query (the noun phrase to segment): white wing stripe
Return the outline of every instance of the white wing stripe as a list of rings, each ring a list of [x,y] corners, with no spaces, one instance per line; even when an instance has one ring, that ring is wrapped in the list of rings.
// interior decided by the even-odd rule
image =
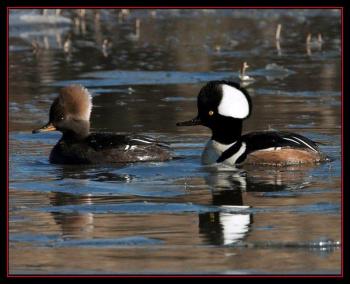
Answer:
[[[144,143],[150,144],[154,142],[140,139],[133,138],[135,139],[131,139],[131,141],[138,141]]]
[[[295,139],[296,139],[306,145],[307,147],[316,152],[318,152],[317,149],[316,149],[309,144],[302,140],[294,136],[292,137]]]
[[[283,139],[291,141],[295,143],[300,144],[299,142],[289,138],[283,138]]]

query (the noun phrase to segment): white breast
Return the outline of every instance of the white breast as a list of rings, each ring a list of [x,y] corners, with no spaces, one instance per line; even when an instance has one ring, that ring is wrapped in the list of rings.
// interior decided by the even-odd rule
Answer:
[[[203,152],[202,157],[202,163],[205,164],[211,164],[216,163],[217,160],[222,154],[225,151],[235,144],[237,141],[233,143],[229,144],[223,144],[218,142],[214,140],[209,140]],[[223,164],[230,165],[235,165],[240,156],[246,151],[246,143],[242,142],[242,144],[238,151],[224,161],[223,160]]]
[[[237,142],[234,142],[230,144],[223,144],[218,142],[214,140],[209,140],[206,145],[204,150],[202,154],[202,163],[205,164],[211,164],[216,163],[217,159],[221,156],[221,154],[236,143]]]
[[[228,158],[224,161],[223,162],[223,163],[231,165],[235,165],[237,160],[238,160],[241,155],[245,152],[246,148],[246,143],[242,142],[242,144],[240,148],[235,154]]]

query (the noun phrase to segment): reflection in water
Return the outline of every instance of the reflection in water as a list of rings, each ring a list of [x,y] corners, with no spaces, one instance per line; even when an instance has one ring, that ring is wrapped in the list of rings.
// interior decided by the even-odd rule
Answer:
[[[208,205],[213,205],[219,207],[218,211],[212,211],[198,214],[199,235],[204,238],[205,242],[212,245],[231,245],[245,240],[253,222],[253,214],[241,212],[251,207],[243,198],[247,192],[284,192],[307,187],[313,185],[305,178],[313,167],[304,165],[279,168],[262,169],[258,167],[235,169],[224,166],[215,167],[209,166],[203,168],[207,173],[204,180],[211,190],[211,200],[208,200]],[[77,212],[72,211],[68,212],[60,211],[59,206],[72,205],[88,205],[120,202],[125,197],[98,197],[90,194],[80,195],[58,192],[51,192],[50,197],[50,203],[55,210],[51,212],[56,224],[60,226],[63,239],[94,239],[94,207],[91,207],[91,211]],[[127,183],[132,182],[133,176],[113,173],[106,169],[100,171],[92,170],[88,167],[81,167],[67,166],[59,169],[58,179],[76,179],[82,181],[115,182]],[[151,223],[157,223],[157,217],[148,218]],[[305,181],[300,184],[300,180]]]
[[[128,18],[130,14],[130,10],[128,9],[120,9],[119,14],[118,12],[118,17],[119,23],[121,23]]]
[[[93,235],[94,225],[94,217],[93,213],[83,213],[85,214],[77,213],[50,212],[52,215],[57,225],[59,225],[61,229],[63,239],[85,239],[89,238]],[[90,194],[83,196],[64,193],[58,192],[52,192],[50,195],[50,204],[54,206],[70,205],[85,204],[92,204],[92,198]]]
[[[71,54],[72,50],[72,45],[71,34],[67,34],[69,35],[67,36],[64,42],[63,49],[65,54]]]
[[[104,57],[108,57],[110,52],[111,52],[112,45],[112,41],[111,43],[110,39],[104,39],[102,45],[102,52]]]
[[[133,176],[128,174],[118,174],[111,172],[123,168],[123,165],[114,166],[114,164],[110,169],[109,167],[103,168],[103,167],[97,170],[95,165],[79,165],[75,166],[67,165],[60,165],[56,171],[56,177],[58,180],[73,179],[84,181],[111,182],[125,182],[127,183],[133,181]]]
[[[238,168],[234,169],[223,166],[217,167],[206,167],[210,174],[205,178],[208,185],[215,189],[232,189],[250,192],[270,192],[277,191],[292,190],[304,188],[310,184],[309,179],[309,172],[319,166],[317,165],[302,165],[282,167],[266,167],[254,165],[246,165],[242,168]]]
[[[322,35],[323,34],[319,33],[318,32],[317,39],[314,39],[311,33],[308,33],[307,37],[306,38],[306,52],[308,56],[311,56],[312,54],[312,49],[317,49],[319,52],[322,51],[323,40]]]
[[[204,235],[207,242],[214,245],[225,245],[234,243],[243,239],[248,232],[249,226],[252,222],[252,215],[248,214],[219,212],[208,212],[210,213],[199,214],[199,232]],[[220,190],[212,192],[212,204],[225,208],[230,208],[234,207],[239,208],[247,208],[243,206],[242,192],[238,189],[230,189],[226,190]]]
[[[135,24],[135,33],[131,33],[126,35],[126,38],[131,41],[138,41],[140,37],[140,27],[141,23],[140,19],[136,19]]]
[[[276,47],[278,56],[281,56],[282,54],[280,43],[280,38],[282,26],[281,24],[278,24],[276,30],[275,41],[276,39]]]
[[[67,213],[58,211],[53,211],[51,213],[57,225],[59,225],[62,233],[63,239],[85,239],[92,238],[94,231],[94,213],[90,212],[85,213],[71,212]],[[74,179],[78,180],[82,183],[86,183],[90,181],[102,182],[123,182],[128,183],[132,181],[133,177],[127,174],[118,174],[112,173],[107,169],[96,170],[94,166],[63,166],[57,168],[57,179],[60,180]],[[54,209],[56,206],[73,205],[92,205],[97,198],[90,193],[84,195],[82,194],[75,194],[59,192],[51,192],[49,197],[51,206],[52,205]]]
[[[315,167],[304,164],[303,166],[290,166],[282,168],[265,168],[254,166],[248,166],[244,169],[230,169],[224,166],[217,167],[207,167],[209,173],[205,178],[206,182],[212,189],[212,204],[218,206],[224,210],[226,208],[234,208],[241,209],[250,208],[244,202],[242,194],[246,192],[274,192],[299,189],[312,185],[307,180],[306,176],[310,170]],[[248,232],[250,226],[253,222],[253,218],[252,214],[246,213],[208,212],[210,213],[199,214],[199,223],[200,233],[205,235],[205,239],[211,244],[218,245],[225,245],[235,243],[244,239]],[[300,180],[305,181],[300,184]]]

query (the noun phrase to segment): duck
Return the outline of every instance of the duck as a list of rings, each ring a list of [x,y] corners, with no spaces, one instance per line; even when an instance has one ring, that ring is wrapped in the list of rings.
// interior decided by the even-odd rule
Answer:
[[[186,126],[201,125],[207,127],[211,130],[212,134],[202,153],[201,160],[203,165],[214,164],[223,164],[231,166],[250,165],[289,166],[290,165],[307,164],[314,164],[329,160],[328,156],[321,152],[316,142],[308,138],[298,134],[286,131],[267,130],[263,131],[255,131],[242,135],[243,121],[250,117],[252,110],[252,100],[247,90],[238,83],[230,81],[220,80],[215,81],[211,81],[201,88],[197,98],[198,115],[192,120],[177,123],[177,126]]]
[[[246,70],[250,67],[249,66],[247,62],[243,62],[241,67],[239,71],[239,76],[240,80],[244,82],[249,81],[255,81],[255,79],[246,74]]]
[[[169,146],[150,137],[136,134],[130,134],[126,135],[111,133],[90,133],[90,118],[92,107],[92,97],[90,91],[81,85],[70,85],[62,88],[50,107],[48,123],[41,127],[32,131],[32,134],[53,131],[58,131],[62,132],[61,138],[53,148],[50,154],[49,159],[50,163],[57,164],[90,164],[115,163],[150,162],[150,161],[159,162],[170,160],[171,156]]]

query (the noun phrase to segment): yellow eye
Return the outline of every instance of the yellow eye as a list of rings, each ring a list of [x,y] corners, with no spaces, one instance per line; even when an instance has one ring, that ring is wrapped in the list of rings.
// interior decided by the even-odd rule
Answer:
[[[208,114],[210,115],[208,116],[212,116],[214,113],[214,111],[210,110]]]

